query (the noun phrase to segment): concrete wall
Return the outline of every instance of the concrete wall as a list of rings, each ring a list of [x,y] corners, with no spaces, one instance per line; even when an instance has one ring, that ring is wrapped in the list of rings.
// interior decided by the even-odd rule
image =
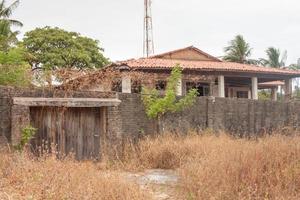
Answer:
[[[216,130],[223,130],[243,136],[268,132],[281,127],[290,126],[296,128],[300,127],[300,102],[288,102],[258,101],[246,99],[230,99],[224,98],[202,97],[197,98],[197,102],[192,106],[179,113],[170,113],[164,116],[160,121],[147,119],[140,95],[136,94],[118,94],[117,96],[123,102],[117,107],[107,107],[105,116],[106,118],[106,140],[114,142],[116,150],[120,147],[120,142],[125,138],[130,138],[137,139],[142,136],[159,132],[172,132],[185,133],[190,130],[200,131],[208,128]],[[98,98],[109,97],[115,97],[115,93],[85,92],[79,92],[67,93],[64,91],[50,91],[40,90],[20,89],[0,87],[0,145],[7,142],[16,143],[20,135],[20,127],[27,125],[30,121],[29,108],[22,106],[12,105],[12,97],[94,97]]]
[[[178,113],[172,113],[165,116],[158,122],[154,120],[149,120],[146,115],[139,95],[133,94],[119,94],[119,97],[122,102],[119,107],[122,124],[122,133],[126,136],[136,136],[155,133],[157,130],[169,132],[174,132],[185,133],[190,130],[200,131],[208,128],[216,130],[223,130],[242,136],[256,135],[262,133],[270,132],[273,130],[287,126],[298,128],[300,125],[300,102],[285,102],[263,101],[258,101],[246,99],[232,99],[224,98],[202,97],[198,98],[196,103],[191,107],[186,109],[182,112]]]

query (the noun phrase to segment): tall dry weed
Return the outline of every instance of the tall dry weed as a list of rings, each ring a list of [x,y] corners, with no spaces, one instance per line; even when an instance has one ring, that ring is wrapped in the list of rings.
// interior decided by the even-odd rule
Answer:
[[[183,194],[182,198],[195,199],[300,199],[300,136],[291,136],[275,135],[253,140],[241,139],[236,139],[224,134],[217,136],[210,134],[205,134],[201,136],[193,134],[186,136],[178,136],[167,134],[166,135],[153,138],[147,138],[139,143],[134,149],[132,145],[128,145],[124,163],[130,168],[152,168],[173,169],[177,170],[180,176],[179,193]]]
[[[0,199],[6,200],[11,199],[16,200],[31,199],[35,200],[44,199],[56,200],[67,199],[81,199],[126,200],[132,200],[149,199],[146,195],[141,192],[139,186],[132,183],[128,183],[120,174],[116,172],[99,170],[95,164],[91,162],[78,162],[70,160],[59,161],[54,157],[40,158],[38,159],[27,156],[23,154],[14,154],[0,153]]]

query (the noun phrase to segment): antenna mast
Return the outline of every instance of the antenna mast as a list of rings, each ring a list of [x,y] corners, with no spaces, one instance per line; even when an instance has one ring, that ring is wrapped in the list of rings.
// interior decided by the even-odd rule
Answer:
[[[144,38],[143,51],[144,57],[148,57],[153,54],[154,54],[154,50],[153,33],[152,20],[151,5],[152,1],[150,0],[144,0],[145,8],[144,25]]]

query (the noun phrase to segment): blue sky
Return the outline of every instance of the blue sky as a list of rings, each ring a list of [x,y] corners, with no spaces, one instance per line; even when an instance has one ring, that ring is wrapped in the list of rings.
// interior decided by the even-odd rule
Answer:
[[[250,44],[253,49],[253,58],[264,57],[266,47],[273,46],[288,51],[288,64],[295,63],[300,56],[300,0],[294,0],[222,0],[153,0],[153,17],[155,52],[157,53],[193,45],[215,56],[223,56],[223,47],[237,34],[242,34]],[[110,57],[112,61],[140,57],[143,53],[143,0],[86,0],[82,1],[76,0],[21,0],[21,4],[15,12],[13,17],[22,21],[25,25],[21,30],[22,34],[37,27],[55,26],[80,33],[98,40],[105,49],[105,55]]]

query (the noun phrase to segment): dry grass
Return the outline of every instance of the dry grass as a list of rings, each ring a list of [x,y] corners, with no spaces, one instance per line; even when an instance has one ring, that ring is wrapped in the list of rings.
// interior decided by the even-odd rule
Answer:
[[[58,161],[51,157],[37,161],[23,155],[13,154],[0,154],[0,199],[45,199],[148,199],[146,195],[142,193],[137,185],[129,183],[115,171],[109,173],[106,169],[115,170],[139,170],[157,168],[176,170],[180,176],[178,188],[178,199],[288,199],[300,199],[300,136],[282,136],[276,135],[255,140],[235,139],[225,135],[217,136],[206,134],[201,136],[192,134],[187,136],[166,135],[154,138],[148,138],[141,141],[136,145],[127,144],[124,153],[124,159],[118,161],[95,164],[88,162],[80,163],[70,160]]]
[[[43,199],[59,200],[64,199],[92,199],[115,200],[132,200],[149,199],[146,195],[141,192],[139,186],[128,182],[117,172],[108,172],[97,169],[97,165],[90,162],[81,163],[69,160],[63,161],[57,161],[54,157],[43,158],[39,160],[35,160],[25,155],[0,153],[0,199],[6,200],[11,199],[15,200],[22,199],[30,200]]]
[[[184,198],[193,199],[300,199],[300,136],[278,136],[267,137],[256,140],[234,139],[224,135],[219,136],[207,135],[202,136],[192,135],[185,137],[181,137],[166,135],[166,136],[145,140],[140,142],[139,147],[140,152],[137,157],[135,153],[129,153],[127,158],[135,158],[128,164],[136,163],[136,166],[141,166],[145,168],[154,168],[177,169],[181,177],[180,186],[180,193],[184,193]]]

